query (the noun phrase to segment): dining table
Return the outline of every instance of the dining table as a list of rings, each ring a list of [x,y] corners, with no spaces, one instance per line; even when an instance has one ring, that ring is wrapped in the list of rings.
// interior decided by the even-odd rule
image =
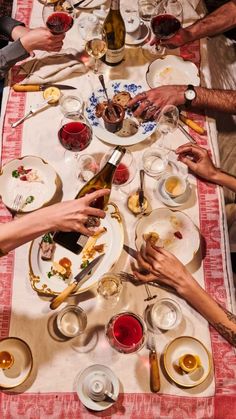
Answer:
[[[92,331],[94,344],[91,348],[75,350],[74,339],[57,339],[50,331],[50,323],[55,313],[49,308],[51,296],[37,291],[32,280],[30,261],[32,254],[32,243],[27,243],[0,259],[0,338],[18,337],[28,344],[32,352],[32,370],[25,382],[12,389],[0,389],[0,411],[2,419],[77,418],[107,417],[131,419],[143,418],[233,419],[236,409],[236,379],[235,350],[201,315],[176,293],[154,284],[149,285],[149,292],[157,297],[148,302],[145,286],[124,281],[120,298],[116,305],[102,305],[97,295],[96,284],[77,295],[68,297],[68,304],[79,305],[87,314],[88,330]],[[78,175],[76,158],[68,164],[65,157],[65,150],[58,141],[58,133],[63,115],[59,104],[49,106],[36,113],[14,129],[11,124],[24,116],[27,111],[44,100],[41,92],[15,92],[11,86],[34,75],[23,72],[25,63],[19,63],[10,70],[4,89],[1,116],[1,168],[10,161],[23,156],[36,156],[49,163],[61,179],[61,195],[59,199],[66,200],[73,199],[83,184]],[[220,187],[198,178],[188,172],[190,192],[185,202],[175,209],[187,215],[199,231],[200,247],[187,267],[198,282],[218,303],[235,314],[235,301],[223,191]],[[110,346],[103,331],[113,314],[125,311],[135,313],[143,318],[154,302],[162,298],[171,298],[180,305],[183,319],[179,327],[164,332],[156,328],[153,333],[160,366],[160,392],[151,393],[149,379],[149,349],[145,344],[139,351],[132,354],[119,353]],[[210,354],[210,371],[205,381],[189,388],[176,385],[166,373],[162,358],[168,345],[175,337],[188,336],[198,339]],[[80,67],[56,82],[73,86],[77,90],[62,92],[66,95],[76,93],[83,101],[83,112],[88,115],[89,98],[101,88],[98,75],[93,72],[91,61],[84,53],[84,44],[79,27],[80,19],[90,16],[101,4],[108,10],[109,4],[96,0],[86,7],[78,8],[73,27],[66,33],[62,53],[75,50],[79,53]],[[135,175],[132,181],[120,189],[113,187],[110,199],[119,216],[122,233],[113,239],[114,243],[118,240],[134,248],[136,244],[136,227],[142,218],[133,216],[127,206],[127,197],[139,188],[139,170],[143,168],[142,157],[146,150],[155,148],[161,135],[155,129],[138,142],[132,141],[132,145],[125,143],[135,160]],[[84,369],[95,364],[100,364],[109,367],[119,380],[120,390],[118,400],[101,413],[84,407],[77,393],[78,377]],[[146,75],[150,62],[144,53],[143,44],[132,45],[125,45],[125,58],[120,65],[112,67],[100,62],[99,73],[103,74],[106,85],[120,81],[127,85],[141,85],[143,90],[149,90]],[[189,127],[185,126],[198,145],[208,149],[215,163],[219,166],[219,154],[215,121],[206,115],[204,111],[187,110],[187,116],[204,128],[204,134],[199,134]],[[175,50],[169,50],[165,53],[193,62],[199,72],[200,84],[204,86],[209,75],[207,41],[195,41]],[[13,0],[13,17],[32,27],[43,26],[42,15],[43,1],[33,0]],[[96,127],[90,119],[94,135],[89,146],[78,154],[91,154],[99,165],[102,158],[114,145],[109,135],[96,136]],[[158,179],[145,175],[144,188],[152,209],[168,208],[156,192]],[[184,13],[184,24],[189,24],[203,15],[204,9],[198,0],[183,0],[182,4]],[[132,258],[123,250],[118,252],[110,272],[122,272],[131,273]],[[188,141],[183,132],[177,128],[174,132],[166,134],[165,145],[174,150]],[[0,222],[5,223],[12,221],[13,213],[1,201],[0,210]],[[130,8],[137,10],[137,1],[132,2],[132,7],[127,0],[121,0],[121,12],[126,13]],[[38,50],[26,63],[42,59],[46,54]],[[54,68],[58,60],[55,54]],[[123,137],[118,144],[122,145]],[[50,53],[50,61],[54,53]]]

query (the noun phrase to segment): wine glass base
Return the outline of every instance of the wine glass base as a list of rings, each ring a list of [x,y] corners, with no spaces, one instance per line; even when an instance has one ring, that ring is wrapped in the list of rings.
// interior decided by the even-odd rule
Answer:
[[[149,61],[154,61],[155,59],[163,57],[165,54],[165,48],[160,46],[158,50],[155,45],[152,45],[152,46],[148,43],[147,43],[142,46],[142,52],[144,57]]]

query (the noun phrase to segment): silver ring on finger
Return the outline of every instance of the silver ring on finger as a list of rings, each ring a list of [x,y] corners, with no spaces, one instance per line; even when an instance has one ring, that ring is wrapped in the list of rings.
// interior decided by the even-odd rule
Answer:
[[[144,110],[145,109],[146,110],[150,108],[152,106],[149,106],[153,104],[152,103],[151,101],[147,99],[147,101],[146,99],[143,103],[145,106]]]
[[[149,106],[146,111],[146,115],[147,117],[149,116],[153,116],[157,113],[158,109],[158,107],[154,105],[150,106]]]
[[[140,98],[142,99],[146,99],[147,97],[147,93],[146,92],[142,92],[141,94],[140,92]]]
[[[96,227],[100,226],[100,219],[98,217],[94,216],[88,216],[87,220],[85,224],[86,227]]]

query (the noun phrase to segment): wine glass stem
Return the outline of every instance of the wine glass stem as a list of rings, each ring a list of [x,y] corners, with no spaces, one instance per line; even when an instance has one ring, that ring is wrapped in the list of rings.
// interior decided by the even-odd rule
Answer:
[[[99,73],[98,72],[98,59],[95,58],[94,71],[95,74]]]

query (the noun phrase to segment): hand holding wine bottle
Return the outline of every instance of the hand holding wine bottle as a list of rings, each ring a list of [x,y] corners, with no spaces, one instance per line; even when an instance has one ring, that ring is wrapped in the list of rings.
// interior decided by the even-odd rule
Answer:
[[[74,10],[72,5],[69,0],[65,2],[61,0],[55,1],[47,0],[44,4],[43,10],[42,12],[43,20],[45,24],[51,32],[55,35],[61,34],[66,32],[73,26],[74,18]]]

